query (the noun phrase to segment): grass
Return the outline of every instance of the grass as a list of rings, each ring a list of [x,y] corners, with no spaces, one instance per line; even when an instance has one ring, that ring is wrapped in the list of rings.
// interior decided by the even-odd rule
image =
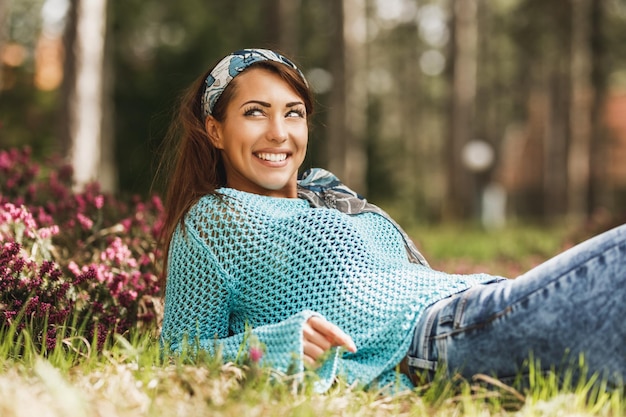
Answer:
[[[125,337],[118,336],[108,341],[102,351],[92,350],[93,342],[77,335],[63,340],[51,351],[43,351],[23,332],[17,342],[11,328],[0,334],[0,416],[64,416],[120,416],[234,416],[460,416],[620,416],[626,413],[623,393],[598,390],[588,384],[560,389],[552,375],[533,374],[527,389],[516,389],[482,374],[471,381],[438,380],[429,385],[391,395],[383,391],[366,391],[339,381],[330,391],[322,395],[313,393],[310,384],[292,376],[278,375],[271,370],[250,365],[225,364],[206,355],[186,356],[174,359],[162,357],[156,332],[144,330]],[[475,229],[445,229],[412,230],[434,267],[466,269],[488,269],[510,273],[558,251],[563,234],[556,230],[515,228],[491,234]]]
[[[477,225],[451,225],[431,227],[414,227],[409,233],[435,269],[458,273],[485,272],[513,278],[541,262],[555,255],[564,248],[564,243],[569,233],[564,227],[535,225],[512,225],[502,229],[487,230]]]

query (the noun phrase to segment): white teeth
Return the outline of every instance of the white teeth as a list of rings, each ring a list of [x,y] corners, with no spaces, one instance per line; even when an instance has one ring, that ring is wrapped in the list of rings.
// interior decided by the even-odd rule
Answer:
[[[257,153],[256,156],[260,159],[273,162],[279,162],[283,161],[287,158],[287,154],[285,153]]]

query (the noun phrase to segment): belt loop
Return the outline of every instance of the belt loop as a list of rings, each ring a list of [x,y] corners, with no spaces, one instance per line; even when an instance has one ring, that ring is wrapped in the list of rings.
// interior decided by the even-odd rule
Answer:
[[[435,371],[437,367],[437,362],[435,361],[431,361],[419,358],[411,357],[412,356],[407,356],[407,364],[411,367],[412,367],[425,370]]]

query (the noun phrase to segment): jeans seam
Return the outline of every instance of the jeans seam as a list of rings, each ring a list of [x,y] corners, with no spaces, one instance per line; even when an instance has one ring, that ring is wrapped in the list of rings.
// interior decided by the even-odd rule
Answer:
[[[448,297],[433,303],[427,311],[424,324],[418,336],[418,340],[421,344],[422,348],[420,353],[418,343],[418,354],[421,353],[422,358],[415,356],[416,358],[437,364],[439,361],[430,359],[431,352],[430,345],[430,341],[435,339],[431,335],[438,314],[442,308],[440,305],[444,300],[449,301]],[[419,329],[415,328],[414,332]]]

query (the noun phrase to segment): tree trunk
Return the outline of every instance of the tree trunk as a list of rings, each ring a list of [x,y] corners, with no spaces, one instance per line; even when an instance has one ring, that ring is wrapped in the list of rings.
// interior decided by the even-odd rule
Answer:
[[[361,193],[366,194],[366,173],[367,163],[365,134],[367,103],[366,62],[367,58],[365,42],[366,9],[364,0],[343,0],[339,2],[331,2],[334,8],[333,15],[337,16],[337,39],[331,51],[331,72],[334,80],[330,98],[329,127],[327,149],[328,167],[348,185]]]
[[[365,0],[343,0],[344,16],[345,63],[346,83],[345,119],[347,147],[344,158],[346,182],[363,194],[367,193],[366,171],[367,167],[366,136],[367,118],[367,64],[366,31],[367,21]]]
[[[345,61],[344,22],[343,3],[343,1],[330,1],[330,15],[335,19],[334,24],[335,29],[333,33],[334,39],[332,40],[333,46],[330,50],[329,58],[330,62],[330,69],[333,79],[333,85],[329,95],[328,125],[326,139],[326,158],[328,169],[344,181],[346,181],[346,174],[343,163],[345,156],[347,143],[345,131],[346,127],[344,123],[346,111],[345,105],[346,99],[346,84]]]
[[[105,178],[100,178],[103,113],[103,81],[106,23],[106,0],[77,0],[76,41],[74,45],[76,69],[75,84],[70,104],[71,162],[74,169],[75,188],[80,189],[86,184],[97,179],[102,182],[106,182]]]
[[[300,0],[273,0],[268,3],[267,15],[268,27],[268,37],[274,48],[286,54],[295,58],[298,54],[299,24],[298,25],[299,18]]]
[[[544,59],[548,64],[539,85],[548,103],[545,117],[545,127],[541,139],[543,146],[543,216],[552,219],[559,219],[567,210],[567,187],[568,123],[568,109],[571,98],[568,94],[568,78],[567,57],[549,49],[547,55],[555,54],[552,59]]]
[[[105,41],[103,62],[101,111],[102,115],[101,140],[101,154],[98,180],[102,190],[109,192],[113,192],[118,190],[118,175],[117,164],[115,156],[115,107],[113,98],[114,84],[114,56],[111,32],[106,29],[108,19],[105,19]]]
[[[589,208],[588,201],[590,178],[591,121],[593,94],[591,81],[590,20],[592,0],[572,0],[571,62],[571,66],[570,143],[568,157],[568,214],[574,221],[581,220],[587,217]]]
[[[476,93],[476,76],[477,24],[476,20],[477,12],[477,5],[475,0],[457,0],[451,3],[452,15],[451,30],[452,34],[451,73],[450,119],[447,152],[447,200],[444,209],[444,216],[450,218],[469,217],[472,213],[471,205],[472,199],[472,183],[470,173],[463,167],[461,157],[463,146],[473,139],[474,132],[473,125],[474,110]]]
[[[592,63],[591,76],[592,88],[594,92],[591,117],[592,131],[591,135],[593,144],[590,149],[591,178],[590,199],[591,213],[598,208],[606,208],[610,206],[610,182],[607,169],[608,151],[607,135],[604,129],[603,114],[607,88],[606,47],[605,39],[602,30],[606,22],[604,12],[606,4],[605,0],[597,0],[592,2],[592,8],[590,16],[591,22],[590,36],[591,44]]]
[[[61,88],[61,92],[60,115],[58,125],[59,132],[58,137],[59,145],[61,153],[69,157],[72,145],[71,118],[71,114],[73,107],[72,102],[76,85],[76,52],[74,47],[76,40],[78,2],[73,0],[69,3],[63,37],[64,60],[63,63],[63,78]]]
[[[8,13],[7,0],[0,0],[0,54],[4,51],[4,47],[7,41],[8,35],[7,31],[8,27]],[[3,61],[4,60],[0,59],[0,93],[3,88]]]

